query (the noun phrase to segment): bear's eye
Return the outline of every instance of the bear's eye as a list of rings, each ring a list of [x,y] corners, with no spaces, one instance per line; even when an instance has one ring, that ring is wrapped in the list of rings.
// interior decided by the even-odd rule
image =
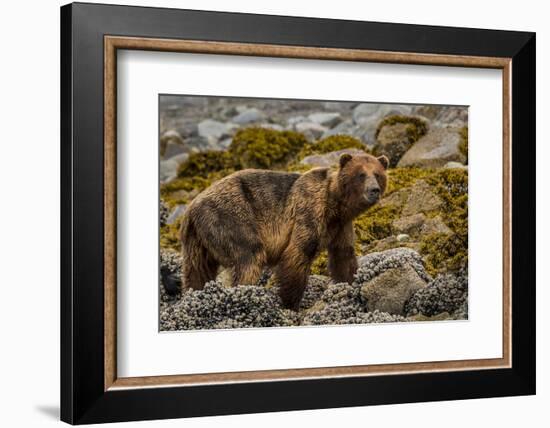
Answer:
[[[358,174],[358,179],[361,180],[365,180],[367,176],[367,174],[363,172]]]

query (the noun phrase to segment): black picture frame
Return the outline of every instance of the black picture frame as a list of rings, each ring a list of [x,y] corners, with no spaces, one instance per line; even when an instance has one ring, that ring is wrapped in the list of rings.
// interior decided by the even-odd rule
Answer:
[[[74,3],[61,7],[61,420],[76,424],[356,406],[535,394],[535,42],[535,33],[260,15]],[[104,298],[102,285],[104,278],[104,157],[103,144],[104,130],[103,67],[105,35],[110,35],[357,49],[435,54],[501,57],[512,58],[512,244],[512,368],[372,376],[116,390],[104,390]]]

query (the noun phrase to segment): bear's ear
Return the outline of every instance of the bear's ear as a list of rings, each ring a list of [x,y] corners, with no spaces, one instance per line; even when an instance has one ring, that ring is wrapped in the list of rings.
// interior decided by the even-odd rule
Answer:
[[[351,154],[345,153],[340,156],[339,161],[340,168],[343,168],[352,158]]]
[[[380,156],[377,159],[382,165],[385,168],[383,169],[387,169],[389,165],[389,159],[384,155]]]

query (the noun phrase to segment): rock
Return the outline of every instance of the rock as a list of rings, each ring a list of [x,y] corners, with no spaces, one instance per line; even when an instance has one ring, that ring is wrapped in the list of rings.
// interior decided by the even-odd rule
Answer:
[[[341,122],[342,120],[340,113],[329,113],[321,112],[319,113],[314,113],[309,115],[308,117],[310,121],[328,128],[332,128]]]
[[[383,121],[379,123],[377,130],[376,141],[373,152],[376,155],[385,155],[389,158],[391,167],[396,166],[400,159],[427,130],[427,123],[424,119],[412,116],[387,116]]]
[[[163,159],[166,160],[180,154],[187,153],[189,149],[185,146],[181,144],[170,141],[167,144],[164,152]]]
[[[337,164],[341,155],[345,153],[353,155],[360,155],[365,153],[364,151],[357,149],[344,149],[324,154],[316,154],[307,156],[299,162],[305,165],[311,165],[317,167],[329,167]]]
[[[184,204],[180,204],[175,207],[170,214],[166,220],[166,224],[174,224],[180,216],[184,213],[186,209],[186,205]]]
[[[235,125],[228,124],[213,120],[208,119],[201,121],[198,125],[198,132],[199,136],[204,138],[209,141],[215,140],[216,141],[230,136],[231,132],[235,129]]]
[[[182,164],[184,162],[188,159],[189,155],[190,154],[184,153],[173,156],[169,159],[172,160],[178,163],[178,165]]]
[[[397,167],[411,167],[434,168],[442,167],[450,161],[454,161],[462,163],[466,161],[465,155],[461,153],[459,146],[461,141],[461,137],[459,128],[432,128],[428,133],[419,139],[403,156],[398,163]]]
[[[361,133],[361,129],[350,120],[346,120],[341,122],[333,128],[326,130],[324,134],[323,133],[323,138],[329,137],[332,135],[346,134],[355,137]]]
[[[466,107],[445,106],[425,105],[413,107],[413,114],[425,117],[431,121],[433,125],[440,127],[446,127],[450,126],[455,127],[460,127],[467,126],[468,122],[468,108]]]
[[[400,242],[406,242],[410,240],[410,236],[407,234],[400,234],[396,236],[397,241]]]
[[[411,113],[412,107],[407,105],[387,104],[383,104],[363,103],[365,104],[360,104],[353,110],[353,117],[354,123],[358,125],[362,131],[364,140],[369,140],[372,145],[375,140],[375,133],[379,122],[387,116],[392,115],[407,115]]]
[[[161,200],[160,198],[159,209],[159,221],[160,227],[163,227],[166,223],[167,220],[170,213],[169,209],[167,205],[162,198]]]
[[[426,282],[431,281],[431,277],[427,273],[423,264],[421,255],[417,251],[405,247],[401,247],[379,252],[373,252],[358,258],[359,267],[355,277],[354,284],[362,285],[387,270],[394,268],[408,265],[412,267],[421,278]]]
[[[218,274],[216,278],[216,282],[218,282],[224,287],[230,288],[233,284],[233,269],[229,268],[223,268]]]
[[[264,124],[260,124],[259,127],[267,129],[270,129],[278,131],[283,131],[284,129],[284,127],[282,125],[274,123],[262,123]]]
[[[466,169],[467,171],[468,167],[467,166],[459,162],[455,162],[451,161],[452,162],[447,162],[444,166],[444,168],[453,169]]]
[[[432,187],[423,180],[417,180],[415,184],[410,188],[407,189],[407,198],[402,211],[402,216],[410,216],[419,213],[431,211],[439,209],[442,206],[443,202],[440,197],[433,192]]]
[[[390,166],[395,166],[399,161],[402,156],[413,144],[409,137],[408,125],[403,123],[397,123],[390,126],[384,126],[380,131],[376,140],[375,147],[377,154],[384,154],[390,159]]]
[[[453,232],[443,221],[440,216],[433,218],[428,218],[420,228],[420,233],[426,235],[435,233],[439,233],[447,235],[451,235]]]
[[[417,234],[421,229],[426,219],[425,215],[421,213],[417,213],[409,216],[402,217],[394,221],[392,225],[395,230],[400,233],[409,234]]]
[[[165,156],[166,149],[169,144],[184,147],[184,143],[183,139],[180,134],[180,133],[173,129],[167,131],[163,133],[160,139],[160,151],[161,155]]]
[[[404,306],[414,293],[423,288],[428,284],[419,276],[413,267],[407,265],[396,268],[390,269],[379,275],[361,287],[361,295],[366,300],[369,311],[377,310],[391,314],[404,315]]]
[[[265,116],[261,111],[256,108],[249,108],[239,113],[237,116],[232,118],[232,122],[236,123],[240,125],[244,125],[263,120]]]
[[[219,147],[225,150],[229,148],[233,140],[232,138],[226,138],[220,141],[219,140],[218,147]]]
[[[308,121],[308,118],[302,115],[298,116],[289,117],[286,122],[289,127],[294,128],[299,123]]]
[[[172,159],[160,161],[160,179],[161,183],[165,183],[170,181],[177,177],[177,172],[179,165],[177,161],[172,158]]]
[[[452,314],[456,314],[453,319],[468,319],[468,313],[467,303],[468,297],[468,275],[467,268],[465,267],[456,272],[439,275],[424,288],[416,292],[405,305],[405,312],[407,316],[412,316],[420,314],[430,317],[445,312]]]
[[[304,134],[307,138],[311,140],[315,140],[319,138],[326,132],[327,128],[319,124],[312,122],[300,122],[295,125],[296,131]]]

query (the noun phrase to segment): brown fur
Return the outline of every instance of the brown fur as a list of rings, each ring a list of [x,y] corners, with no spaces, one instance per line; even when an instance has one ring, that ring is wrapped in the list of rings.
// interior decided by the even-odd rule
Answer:
[[[358,266],[353,246],[354,240],[353,219],[377,202],[385,190],[387,158],[383,156],[378,158],[368,155],[354,156],[346,155],[341,156],[339,169],[317,168],[303,174],[256,170],[239,171],[215,183],[194,199],[186,211],[181,230],[183,261],[183,282],[185,287],[201,290],[205,283],[215,278],[219,266],[234,268],[233,284],[256,284],[265,266],[273,266],[283,303],[288,308],[297,309],[303,294],[312,263],[321,250],[328,249],[330,275],[337,282],[351,282]]]

